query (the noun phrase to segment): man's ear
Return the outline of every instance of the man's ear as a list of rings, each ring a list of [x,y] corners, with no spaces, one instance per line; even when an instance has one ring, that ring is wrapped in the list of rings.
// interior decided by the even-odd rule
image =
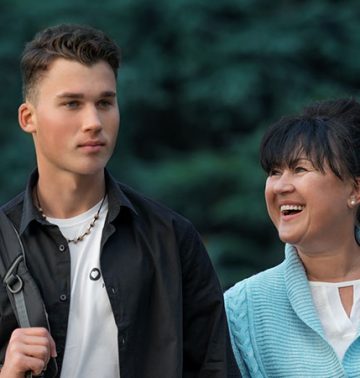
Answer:
[[[34,110],[34,106],[29,102],[27,101],[23,103],[19,106],[18,113],[18,120],[19,124],[23,131],[27,132],[28,133],[34,133],[36,130],[36,118]]]

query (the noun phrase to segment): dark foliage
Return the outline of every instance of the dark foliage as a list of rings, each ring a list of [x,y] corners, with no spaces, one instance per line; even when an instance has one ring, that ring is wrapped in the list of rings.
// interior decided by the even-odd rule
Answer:
[[[32,141],[17,128],[17,108],[21,100],[20,75],[18,70],[19,56],[25,43],[41,28],[61,22],[86,23],[104,30],[118,42],[122,49],[123,61],[119,77],[119,87],[122,122],[118,148],[111,162],[111,170],[119,178],[189,217],[202,234],[224,287],[281,261],[283,253],[275,231],[268,219],[263,197],[264,176],[258,161],[259,140],[266,126],[282,115],[295,112],[304,105],[314,100],[357,94],[360,83],[360,40],[359,5],[353,0],[345,4],[334,0],[301,1],[225,0],[218,2],[199,0],[146,1],[142,0],[103,0],[99,2],[59,0],[45,1],[10,0],[0,5],[0,85],[4,92],[0,99],[2,123],[0,128],[2,181],[0,188],[0,198],[3,202],[20,191],[27,176],[34,164]]]

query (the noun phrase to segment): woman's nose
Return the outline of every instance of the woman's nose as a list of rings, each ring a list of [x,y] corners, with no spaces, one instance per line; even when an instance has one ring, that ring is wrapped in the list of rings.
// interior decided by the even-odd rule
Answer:
[[[294,190],[294,184],[293,179],[291,174],[287,172],[283,172],[275,181],[273,187],[274,192],[277,193],[283,193],[290,192]]]

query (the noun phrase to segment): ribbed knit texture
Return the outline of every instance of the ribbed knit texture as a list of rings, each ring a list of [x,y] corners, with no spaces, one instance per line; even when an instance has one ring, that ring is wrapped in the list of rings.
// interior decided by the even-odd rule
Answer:
[[[286,245],[284,262],[276,267],[258,274],[237,284],[225,293],[225,302],[234,353],[243,377],[306,378],[323,378],[360,377],[360,341],[359,336],[346,352],[343,361],[339,360],[335,352],[325,339],[321,324],[312,301],[311,292],[304,269],[295,249],[291,245]]]

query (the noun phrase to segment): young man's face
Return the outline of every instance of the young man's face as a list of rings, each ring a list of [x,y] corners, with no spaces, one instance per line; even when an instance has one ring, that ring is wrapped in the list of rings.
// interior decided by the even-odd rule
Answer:
[[[34,98],[19,107],[19,121],[24,130],[33,134],[39,170],[43,174],[47,172],[50,177],[55,174],[68,173],[78,175],[95,175],[103,170],[112,154],[116,141],[120,118],[116,95],[116,78],[110,66],[103,60],[89,67],[74,61],[57,58],[36,85]]]

